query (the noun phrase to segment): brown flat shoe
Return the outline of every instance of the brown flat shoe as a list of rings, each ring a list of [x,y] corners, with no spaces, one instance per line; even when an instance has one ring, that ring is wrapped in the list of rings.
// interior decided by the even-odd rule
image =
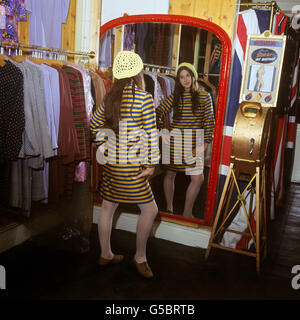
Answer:
[[[117,264],[123,261],[124,257],[125,256],[116,254],[112,259],[108,259],[101,257],[99,258],[98,263],[101,266],[103,266],[111,264]]]
[[[138,273],[144,277],[149,279],[154,277],[152,276],[154,276],[150,267],[146,261],[141,263],[136,262],[135,258],[133,259],[137,269]]]

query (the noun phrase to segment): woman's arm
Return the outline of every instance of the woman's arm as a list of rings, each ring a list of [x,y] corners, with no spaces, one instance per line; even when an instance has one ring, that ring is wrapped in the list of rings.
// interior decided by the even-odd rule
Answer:
[[[212,142],[214,134],[215,121],[214,112],[212,101],[210,96],[208,93],[201,99],[202,101],[201,105],[202,103],[203,113],[203,118],[204,138],[204,143],[208,145],[208,144]]]
[[[147,156],[144,163],[145,167],[152,167],[159,163],[160,155],[158,137],[158,133],[156,125],[156,114],[152,96],[149,94],[147,94],[143,102],[142,109],[142,118],[143,128],[146,134],[146,138],[145,141],[146,145],[144,146],[147,151]]]
[[[96,110],[92,116],[90,120],[90,125],[89,123],[91,133],[93,137],[93,141],[99,146],[105,142],[106,142],[108,138],[103,129],[105,121],[104,106],[103,102],[100,106],[98,106]]]
[[[157,107],[155,111],[156,111],[156,116],[158,117],[162,117],[169,113],[173,105],[174,96],[175,95],[171,94]]]

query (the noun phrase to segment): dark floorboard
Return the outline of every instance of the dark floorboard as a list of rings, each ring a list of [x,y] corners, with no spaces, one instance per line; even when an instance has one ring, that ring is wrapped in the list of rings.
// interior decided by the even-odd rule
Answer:
[[[268,241],[269,248],[267,257],[262,263],[261,273],[257,275],[254,258],[213,248],[207,262],[204,258],[205,250],[186,246],[150,237],[148,244],[148,259],[155,276],[152,280],[143,279],[138,275],[132,262],[135,249],[135,234],[119,230],[112,230],[112,246],[114,251],[125,254],[125,259],[122,264],[100,269],[96,263],[100,251],[98,242],[96,225],[93,228],[90,237],[90,250],[85,253],[79,253],[71,249],[80,245],[77,240],[63,241],[57,235],[57,230],[43,235],[24,243],[5,252],[0,255],[0,265],[5,266],[7,274],[7,287],[4,298],[9,299],[59,299],[116,300],[221,300],[228,299],[249,300],[247,299],[264,300],[268,299],[295,300],[300,300],[300,290],[294,290],[291,285],[292,275],[291,270],[294,265],[300,265],[300,211],[298,207],[300,200],[300,185],[292,184],[284,207],[277,211],[276,220],[269,222]]]

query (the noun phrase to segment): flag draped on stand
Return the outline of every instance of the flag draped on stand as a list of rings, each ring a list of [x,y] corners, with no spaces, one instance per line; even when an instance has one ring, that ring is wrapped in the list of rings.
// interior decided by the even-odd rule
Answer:
[[[239,97],[242,79],[242,72],[245,56],[247,41],[247,34],[260,34],[269,28],[269,23],[270,15],[269,11],[250,9],[245,11],[244,11],[238,15],[237,24],[237,33],[233,44],[234,49],[233,64],[231,76],[231,82],[228,105],[227,107],[226,118],[223,135],[223,151],[221,161],[220,174],[226,176],[227,174],[230,163],[232,132],[236,114],[239,107]],[[221,187],[222,190],[223,185]]]
[[[221,159],[221,164],[219,170],[220,177],[219,182],[219,196],[221,195],[230,163],[231,147],[233,127],[237,111],[239,107],[239,98],[242,79],[242,73],[245,56],[248,34],[260,34],[269,29],[270,15],[270,10],[250,9],[242,12],[238,15],[236,36],[234,40],[233,49],[234,49],[233,64],[231,75],[231,81],[228,104],[226,114],[226,120],[223,133],[223,147]],[[225,231],[221,244],[227,247],[238,248],[244,248],[246,242],[245,237],[240,235]],[[274,161],[274,167],[280,168],[280,163],[282,166],[282,144],[285,145],[286,126],[284,121],[280,126],[276,141],[276,146],[278,150],[276,159]],[[230,225],[230,229],[245,231],[247,227],[244,211],[241,207]],[[283,34],[287,23],[288,17],[281,13],[274,16],[273,33],[278,34]],[[282,181],[277,176],[277,171],[275,170],[273,175],[271,175],[274,180],[271,183],[275,182],[277,193],[276,195],[280,195],[281,191]],[[255,234],[255,205],[252,212],[252,219],[250,223]],[[241,186],[241,193],[244,187]],[[248,207],[247,201],[245,206]],[[237,195],[233,193],[233,197]],[[253,202],[255,203],[255,196]],[[280,140],[282,143],[280,146]],[[252,243],[250,242],[248,246]]]

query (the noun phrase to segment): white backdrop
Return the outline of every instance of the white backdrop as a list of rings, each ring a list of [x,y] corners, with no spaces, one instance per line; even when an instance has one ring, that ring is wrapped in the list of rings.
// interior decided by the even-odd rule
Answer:
[[[107,22],[116,18],[121,17],[126,13],[130,15],[139,14],[168,14],[169,8],[169,0],[102,0],[101,22],[101,26]]]

